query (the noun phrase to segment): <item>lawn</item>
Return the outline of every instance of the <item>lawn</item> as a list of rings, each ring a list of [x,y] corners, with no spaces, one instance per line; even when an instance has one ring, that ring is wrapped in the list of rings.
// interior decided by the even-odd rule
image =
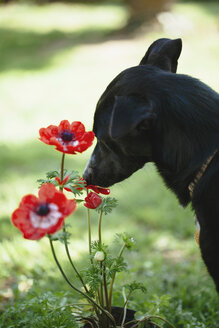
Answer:
[[[179,63],[179,72],[197,77],[219,91],[218,59],[219,55],[219,3],[199,4],[187,3],[176,4],[170,12],[158,15],[158,23],[143,28],[131,35],[122,35],[117,31],[125,25],[127,14],[126,9],[118,5],[96,6],[61,4],[52,4],[38,7],[34,5],[9,5],[0,7],[0,110],[1,114],[0,127],[0,166],[1,170],[0,215],[0,328],[77,327],[71,314],[71,308],[67,308],[64,314],[60,309],[65,303],[72,302],[69,290],[64,284],[51,256],[47,238],[38,242],[23,240],[19,231],[10,223],[10,216],[24,194],[37,192],[37,179],[44,177],[46,171],[59,168],[60,154],[38,140],[38,129],[49,124],[56,124],[63,119],[83,121],[87,128],[92,128],[92,119],[96,102],[112,78],[124,69],[137,64],[152,41],[160,37],[183,38],[183,50]],[[104,219],[103,236],[107,244],[112,241],[115,234],[125,231],[133,235],[137,242],[137,250],[126,255],[130,270],[124,275],[118,275],[117,285],[119,290],[123,281],[134,279],[144,282],[147,288],[147,295],[136,294],[131,305],[143,312],[148,311],[154,303],[158,306],[159,312],[179,328],[219,328],[219,301],[212,282],[201,259],[199,249],[194,240],[194,216],[190,208],[184,209],[180,207],[174,195],[167,190],[151,163],[125,181],[111,188],[111,194],[119,200],[119,206],[115,211]],[[70,219],[72,236],[71,255],[82,269],[86,264],[87,244],[86,221],[82,205]],[[81,155],[69,156],[66,162],[67,168],[78,170],[82,173],[92,149]],[[62,248],[56,247],[66,269],[70,273]],[[115,305],[120,304],[121,298],[117,293],[114,300]]]

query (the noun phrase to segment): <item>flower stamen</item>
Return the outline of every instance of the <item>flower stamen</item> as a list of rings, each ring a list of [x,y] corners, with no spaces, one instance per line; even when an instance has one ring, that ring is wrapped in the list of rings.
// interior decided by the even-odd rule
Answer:
[[[60,135],[62,139],[64,142],[68,142],[75,141],[76,139],[75,133],[74,133],[69,130],[64,130],[60,133],[62,134]]]
[[[40,216],[46,216],[50,211],[49,205],[46,203],[44,204],[39,205],[39,207],[37,209],[36,214]]]

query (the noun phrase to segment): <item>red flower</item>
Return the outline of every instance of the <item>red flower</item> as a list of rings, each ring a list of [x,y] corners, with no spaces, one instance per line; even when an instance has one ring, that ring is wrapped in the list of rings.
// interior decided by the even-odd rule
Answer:
[[[92,192],[91,191],[85,199],[85,201],[84,206],[90,209],[94,209],[98,207],[102,202],[102,198],[97,194]]]
[[[86,132],[84,126],[81,122],[75,121],[70,124],[68,120],[64,120],[60,122],[59,126],[51,125],[46,128],[41,128],[39,131],[40,137],[39,139],[43,142],[47,144],[56,146],[56,149],[62,153],[75,154],[79,151],[81,153],[86,150],[91,146],[94,139],[94,134],[92,131]]]
[[[109,195],[110,193],[110,189],[99,187],[93,185],[89,185],[85,188],[90,189],[97,193],[98,194],[100,193],[105,195]]]
[[[41,238],[47,234],[52,234],[59,230],[62,226],[66,217],[75,211],[76,207],[76,200],[68,200],[63,193],[58,191],[53,184],[47,183],[41,186],[38,193],[39,197],[30,194],[23,197],[18,208],[13,212],[12,217],[12,221],[15,226],[23,233],[24,238],[33,240],[37,240]]]
[[[74,187],[76,187],[76,189],[80,191],[84,189],[83,187],[80,187],[81,184],[83,186],[94,191],[95,193],[100,194],[109,195],[110,193],[110,189],[100,187],[92,185],[86,185],[86,180],[81,177],[77,179],[76,184]],[[59,177],[55,177],[55,179],[59,184],[59,185],[63,186],[67,183],[69,179],[69,175],[68,174],[62,182]],[[65,190],[71,192],[73,191],[69,188],[64,187]]]

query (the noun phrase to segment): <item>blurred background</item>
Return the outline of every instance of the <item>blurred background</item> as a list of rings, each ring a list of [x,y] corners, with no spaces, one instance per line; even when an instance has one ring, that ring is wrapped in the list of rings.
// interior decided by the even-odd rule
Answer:
[[[125,68],[137,65],[152,42],[158,38],[183,38],[183,50],[179,61],[178,72],[196,77],[219,91],[219,1],[130,0],[44,1],[17,1],[1,0],[0,11],[0,192],[0,315],[8,309],[26,298],[33,289],[38,296],[42,290],[57,291],[67,290],[51,257],[47,239],[36,242],[24,240],[19,232],[10,222],[10,216],[24,194],[37,192],[37,179],[45,177],[45,172],[60,167],[61,154],[38,140],[38,130],[51,124],[57,124],[63,119],[82,121],[88,129],[92,129],[92,123],[96,102],[110,81]],[[163,313],[179,327],[205,327],[218,328],[219,318],[219,302],[212,283],[201,260],[199,249],[193,238],[195,228],[193,214],[190,208],[182,209],[171,192],[165,188],[153,165],[149,164],[130,178],[111,188],[111,195],[118,199],[119,206],[112,215],[104,219],[103,235],[106,242],[112,242],[115,233],[126,231],[135,237],[138,251],[128,254],[129,270],[124,280],[134,279],[144,282],[148,289],[146,297],[136,296],[136,301],[142,310],[152,301],[156,303],[156,295],[170,294],[170,303]],[[72,236],[71,253],[82,269],[85,264],[84,260],[87,250],[86,220],[83,207],[79,209],[70,219]],[[78,170],[82,173],[92,149],[81,155],[67,157],[66,167]],[[0,327],[30,327],[16,324],[11,318],[11,326],[0,319]],[[58,246],[58,252],[65,262],[62,249]],[[125,276],[120,276],[117,282],[123,281]],[[115,300],[116,304],[120,302],[119,296]]]

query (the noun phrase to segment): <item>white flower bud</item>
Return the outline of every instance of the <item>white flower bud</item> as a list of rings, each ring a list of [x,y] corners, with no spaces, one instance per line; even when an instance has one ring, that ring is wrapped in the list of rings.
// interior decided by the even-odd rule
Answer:
[[[97,251],[94,257],[95,260],[98,261],[103,261],[105,259],[105,255],[103,251]]]

